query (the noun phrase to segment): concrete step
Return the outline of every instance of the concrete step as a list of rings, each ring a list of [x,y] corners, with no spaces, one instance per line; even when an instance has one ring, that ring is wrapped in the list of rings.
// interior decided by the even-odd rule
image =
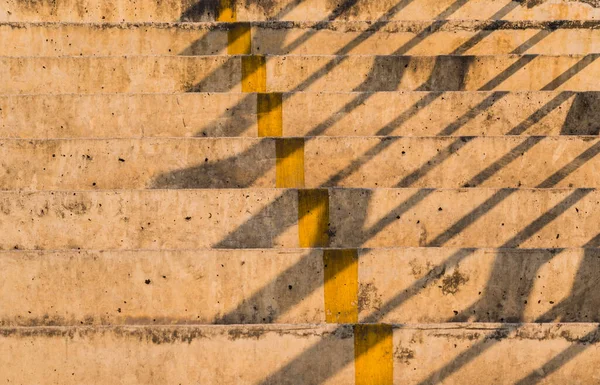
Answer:
[[[142,4],[123,1],[115,1],[109,5],[99,0],[81,0],[33,1],[3,0],[0,4],[0,21],[73,21],[77,22],[166,21],[184,20],[189,21],[228,20],[249,21],[270,19],[311,21],[326,20],[424,20],[450,18],[455,19],[491,19],[536,20],[573,19],[591,20],[600,18],[599,4],[594,0],[527,0],[521,1],[499,0],[477,0],[458,2],[451,0],[382,0],[378,1],[364,0],[341,2],[314,0],[301,1],[291,0],[256,1],[252,0],[199,1],[185,0],[147,1]]]
[[[336,54],[363,55],[396,55],[400,54],[419,55],[454,55],[535,54],[587,54],[600,52],[600,25],[598,21],[561,21],[543,22],[438,20],[434,21],[393,21],[380,23],[335,21],[331,22],[254,22],[243,27],[249,29],[251,38],[248,53],[284,55],[332,55]],[[228,34],[234,34],[238,24],[206,23],[122,23],[90,24],[68,23],[1,23],[0,28],[0,43],[4,48],[2,54],[6,56],[87,56],[156,55],[226,55],[228,51]]]
[[[446,136],[551,135],[599,135],[600,127],[595,111],[600,109],[600,94],[593,92],[543,92],[433,92],[325,93],[302,92],[282,95],[281,132],[282,136],[383,136],[387,135],[410,136]],[[256,94],[224,93],[187,93],[179,94],[18,95],[0,96],[0,138],[130,138],[134,137],[235,136],[254,137],[258,135]]]
[[[455,322],[600,322],[600,298],[594,294],[597,276],[600,272],[600,250],[596,248],[574,249],[463,249],[441,248],[356,249],[350,258],[333,249],[153,250],[101,251],[7,251],[0,253],[0,266],[5,277],[2,284],[3,305],[0,311],[0,326],[33,326],[216,324],[320,323],[345,321],[400,323],[405,324]],[[346,312],[339,317],[336,308]]]
[[[304,91],[334,91],[338,92],[415,90],[426,91],[480,91],[559,90],[588,91],[598,90],[597,79],[600,73],[599,54],[580,56],[509,55],[495,56],[277,56],[263,57],[233,56],[229,57],[213,56],[180,57],[156,56],[106,57],[28,57],[24,58],[0,57],[0,75],[6,80],[0,89],[0,94],[62,93],[135,93],[207,91],[212,92],[281,92]]]
[[[470,383],[519,384],[532,383],[555,384],[586,384],[593,377],[600,360],[597,351],[600,339],[597,324],[535,324],[383,325],[361,326],[341,325],[306,325],[191,327],[178,326],[88,328],[0,328],[0,362],[5,369],[0,374],[0,380],[11,383],[112,384],[172,384],[200,382],[204,384],[351,384],[385,383],[390,384],[427,384],[441,382],[452,385]],[[29,361],[36,362],[34,371]]]
[[[99,191],[0,192],[0,249],[154,249],[224,248],[367,247],[462,247],[547,248],[582,247],[597,235],[597,220],[600,210],[600,192],[590,189],[381,189],[362,189],[296,190],[282,189],[137,190]]]
[[[353,137],[290,139],[263,138],[127,139],[0,140],[0,190],[47,190],[68,189],[77,190],[157,188],[161,189],[279,187],[354,187],[367,188],[390,187],[447,188],[476,187],[503,188],[600,188],[600,176],[596,171],[600,166],[600,139],[596,137],[534,137],[503,136],[499,137],[387,137],[383,138]]]

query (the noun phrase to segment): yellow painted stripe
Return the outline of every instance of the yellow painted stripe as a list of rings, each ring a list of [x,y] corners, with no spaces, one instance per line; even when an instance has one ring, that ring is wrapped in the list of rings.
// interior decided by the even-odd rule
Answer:
[[[276,140],[276,188],[299,188],[304,187],[304,138],[280,138]]]
[[[300,247],[327,247],[329,240],[328,230],[329,224],[329,194],[327,189],[317,189],[315,190],[298,190],[298,209],[299,243]]]
[[[266,59],[264,56],[256,55],[250,56],[242,56],[242,92],[255,92],[262,93],[266,92]]]
[[[251,54],[251,27],[250,23],[236,23],[231,25],[230,29],[228,31],[228,55],[244,55]]]
[[[349,250],[324,250],[323,256],[324,270],[324,300],[326,319],[327,323],[358,323],[358,254],[356,249]]]
[[[391,325],[357,324],[354,328],[355,371],[355,385],[393,385],[393,343],[392,338],[393,330]]]
[[[257,95],[257,109],[258,131],[258,137],[279,137],[283,135],[282,122],[283,118],[282,113],[282,93],[262,93]]]
[[[234,2],[236,0],[219,0],[219,5],[216,20],[222,22],[235,22],[237,17]]]

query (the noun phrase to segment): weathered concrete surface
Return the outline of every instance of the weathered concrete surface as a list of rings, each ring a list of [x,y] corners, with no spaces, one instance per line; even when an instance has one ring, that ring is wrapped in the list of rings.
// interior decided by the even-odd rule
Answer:
[[[331,186],[376,188],[381,187],[424,187],[447,188],[474,187],[521,187],[525,188],[540,187],[600,187],[600,180],[594,176],[600,165],[600,158],[596,157],[600,150],[600,142],[594,137],[505,137],[415,138],[387,137],[383,138],[352,137],[336,138],[314,138],[305,140],[305,178],[307,187]]]
[[[596,249],[500,249],[401,248],[397,249],[367,249],[359,251],[358,281],[360,285],[359,294],[359,320],[366,322],[380,322],[412,324],[451,322],[600,322],[600,299],[595,294],[596,278],[600,272],[600,250]]]
[[[451,20],[439,20],[437,21],[394,21],[382,23],[376,23],[360,21],[348,22],[337,21],[313,23],[272,22],[267,24],[255,23],[253,29],[253,52],[259,54],[331,55],[336,54],[363,55],[396,55],[400,54],[417,55],[465,55],[490,55],[518,53],[539,54],[586,54],[600,52],[600,46],[596,43],[599,33],[597,21],[577,22],[571,21],[543,22],[530,22]]]
[[[267,189],[204,190],[132,190],[85,192],[0,192],[0,248],[5,249],[154,249],[299,247],[297,190]],[[598,234],[597,219],[600,209],[600,192],[588,189],[467,189],[459,190],[405,189],[374,189],[329,189],[329,219],[326,227],[328,242],[334,248],[415,246],[541,248],[582,247]]]
[[[421,325],[413,327],[398,328],[394,330],[394,384],[427,384],[440,383],[452,385],[477,383],[484,384],[561,384],[565,383],[581,385],[598,382],[599,378],[595,368],[598,364],[600,334],[597,324],[534,324],[516,325],[473,324],[469,325]]]
[[[125,251],[1,252],[0,257],[2,276],[0,303],[0,326],[19,326],[149,324],[192,324],[223,323],[232,324],[251,323],[255,324],[278,323],[324,323],[323,274],[322,250],[200,250]]]
[[[184,93],[180,94],[103,94],[89,95],[75,94],[53,95],[16,95],[0,96],[0,135],[5,138],[117,138],[179,136],[257,136],[256,115],[256,94],[226,93]]]
[[[76,384],[92,382],[102,384],[172,384],[200,382],[204,384],[354,384],[354,340],[351,326],[280,325],[273,326],[182,327],[40,328],[1,328],[0,362],[5,369],[0,375],[0,380],[18,383],[49,383]],[[393,362],[394,384],[446,383],[451,384],[480,383],[510,384],[535,382],[543,384],[587,384],[597,379],[599,337],[597,324],[523,324],[435,325],[395,326],[393,333]]]
[[[255,54],[288,55],[330,55],[334,54],[367,55],[373,54],[380,55],[400,54],[419,55],[453,54],[486,55],[518,53],[539,54],[584,54],[600,52],[600,24],[596,21],[580,21],[529,22],[444,20],[440,21],[393,21],[375,24],[363,21],[303,22],[252,22],[252,37],[251,52]],[[218,23],[114,23],[92,24],[60,23],[2,23],[0,27],[0,43],[3,47],[3,56],[76,56],[170,55],[227,55],[228,31],[233,25]]]
[[[211,23],[191,24],[187,23],[181,24],[148,23],[130,24],[82,24],[60,23],[9,23],[0,25],[0,43],[4,48],[2,55],[7,56],[112,56],[135,55],[227,55],[227,26]]]
[[[289,170],[293,174],[302,173],[302,185],[308,188],[331,187],[375,188],[381,187],[458,188],[462,187],[527,188],[541,187],[570,188],[600,188],[600,176],[596,171],[600,166],[600,141],[595,137],[572,136],[552,137],[537,137],[500,136],[494,137],[426,138],[388,137],[384,138],[362,137],[329,138],[321,137],[306,138],[299,152],[302,164]],[[276,138],[196,138],[192,139],[162,138],[120,139],[0,140],[0,190],[90,190],[162,188],[276,188],[277,175],[285,171],[282,167],[276,168]]]
[[[98,189],[189,188],[230,188],[253,187],[275,187],[276,178],[275,159],[275,139],[223,138],[198,138],[194,139],[180,139],[62,140],[0,140],[0,189],[50,190],[63,189],[83,190]]]
[[[511,134],[518,135],[598,135],[600,128],[595,112],[600,106],[600,94],[596,92],[575,93],[571,92],[458,92],[434,93],[408,92],[353,93],[302,93],[284,94],[282,128],[283,136],[372,136],[376,135],[419,136],[490,136]],[[215,136],[257,137],[256,95],[235,93],[187,93],[183,94],[128,94],[66,95],[0,95],[0,133],[2,137],[17,138],[105,138]]]
[[[0,244],[1,249],[139,249],[156,249],[207,248],[214,246],[241,248],[245,247],[298,246],[297,223],[297,191],[246,189],[212,190],[155,190],[84,192],[4,193],[0,194],[1,229]],[[228,237],[236,228],[241,232]]]
[[[170,324],[210,324],[325,323],[323,250],[275,249],[247,250],[198,250],[58,251],[6,251],[1,253],[0,266],[3,276],[0,312],[0,325],[11,326]],[[500,249],[399,248],[395,249],[358,249],[358,275],[349,278],[358,285],[358,295],[351,301],[358,303],[359,321],[411,324],[465,321],[480,322],[598,322],[600,318],[600,298],[594,294],[596,278],[600,271],[600,250],[591,248],[558,250],[532,249]]]
[[[277,56],[269,57],[266,64],[267,76],[267,91],[272,92],[313,91],[335,91],[339,92],[362,91],[394,91],[398,90],[451,91],[499,90],[504,91],[562,90],[585,91],[597,90],[598,86],[596,80],[600,71],[600,62],[596,54],[581,56],[506,55],[494,56],[318,56]]]
[[[452,135],[477,136],[512,134],[517,135],[599,135],[600,126],[593,112],[600,107],[600,94],[592,92],[588,93],[554,92],[544,91],[540,92],[435,92],[327,93],[297,93],[285,95],[283,106],[283,133],[287,136],[321,135],[336,136],[374,136],[378,135],[423,136]]]
[[[456,19],[505,19],[516,20],[539,19],[543,20],[564,19],[600,19],[599,3],[594,0],[474,0],[457,4],[452,0],[412,0],[401,2],[397,0],[359,0],[349,4],[335,1],[309,0],[299,2],[295,0],[279,0],[269,1],[239,0],[234,2],[238,21],[249,21],[270,19],[293,20],[310,20],[314,21],[327,19],[356,20],[394,19],[401,20],[426,20],[447,18]],[[97,0],[65,0],[32,2],[34,1],[4,0],[0,4],[0,21],[73,21],[96,22],[147,21],[173,21],[177,20],[198,21],[214,20],[217,13],[219,1],[182,1],[178,0],[135,2],[116,1],[110,4]]]
[[[381,188],[375,190],[345,189],[330,189],[330,246],[335,247],[380,247],[413,246],[541,248],[578,247],[585,245],[598,233],[595,216],[600,207],[600,196],[596,190],[545,189],[541,190],[517,189],[480,189],[446,190],[385,189]]]
[[[599,56],[595,54],[583,56],[503,55],[497,56],[270,56],[266,62],[266,92],[317,91],[393,91],[397,90],[450,91],[500,90],[504,91],[553,90],[593,91],[598,89],[596,80],[600,72]],[[3,94],[48,93],[99,93],[122,92],[126,93],[200,91],[225,92],[240,92],[242,57],[203,56],[191,57],[155,57],[133,56],[129,57],[60,57],[0,58],[0,76],[6,79],[2,89]]]
[[[197,90],[239,92],[241,79],[241,59],[218,56],[178,57],[157,56],[153,57],[143,56],[129,57],[56,57],[0,58],[0,76],[5,80],[1,89],[2,94],[51,94],[74,93],[78,94],[99,93],[124,93],[187,92]]]
[[[353,351],[353,334],[351,326],[287,325],[269,326],[254,326],[186,327],[48,328],[0,328],[0,364],[3,368],[0,379],[4,383],[80,384],[84,383],[105,384],[239,384],[280,383],[266,380],[272,372],[283,369],[285,381],[290,384],[354,384]],[[285,369],[286,363],[313,346],[315,355],[304,359],[303,365]],[[335,367],[336,372],[322,383],[323,373],[328,373]]]

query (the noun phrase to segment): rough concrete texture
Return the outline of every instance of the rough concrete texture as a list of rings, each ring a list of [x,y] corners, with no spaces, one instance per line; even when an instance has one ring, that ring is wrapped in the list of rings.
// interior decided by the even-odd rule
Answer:
[[[276,384],[355,384],[353,365],[354,353],[352,326],[281,325],[237,326],[181,327],[39,328],[1,328],[0,363],[11,371],[2,371],[0,378],[6,382],[78,384],[92,382],[100,384],[197,383]],[[526,383],[557,384],[586,384],[598,379],[594,369],[599,364],[597,324],[526,324],[440,325],[432,324],[417,326],[396,326],[393,330],[393,344],[394,384],[448,383],[461,384],[468,382],[503,384]],[[20,359],[27,356],[31,361]]]
[[[104,57],[72,57],[0,57],[0,75],[6,80],[2,87],[2,94],[57,94],[74,93],[79,94],[102,93],[143,93],[166,92],[191,92],[195,90],[218,91],[240,91],[241,71],[241,58],[230,59],[223,56],[173,57],[160,56]]]
[[[0,381],[11,383],[79,384],[84,383],[109,384],[147,384],[151,383],[172,384],[277,384],[284,378],[286,383],[323,384],[354,384],[353,353],[353,335],[351,326],[323,325],[232,326],[186,327],[145,327],[71,328],[0,328],[0,365],[11,370],[0,372]],[[285,364],[308,350],[313,350],[313,356],[306,359],[306,365],[287,368]],[[285,375],[273,380],[267,378],[279,370],[285,371]],[[323,378],[333,367],[337,370]]]
[[[212,324],[323,323],[325,319],[323,250],[273,249],[247,250],[197,250],[60,251],[6,251],[1,253],[0,264],[4,276],[0,320],[1,326],[113,325],[148,324],[153,325]],[[357,303],[360,321],[406,324],[453,322],[600,322],[599,299],[594,295],[595,279],[600,272],[600,251],[596,249],[504,249],[399,248],[358,250],[358,290],[353,299]]]
[[[393,21],[375,24],[366,21],[298,22],[252,22],[252,39],[251,52],[255,54],[288,55],[329,55],[338,54],[361,55],[433,55],[438,54],[471,55],[520,54],[585,54],[599,51],[600,24],[596,21],[576,22],[572,21],[532,22],[443,20],[439,21]],[[2,56],[81,56],[164,55],[227,55],[227,33],[234,26],[217,23],[134,23],[120,24],[114,23],[92,24],[62,23],[0,23],[0,43],[3,47]]]
[[[229,136],[256,136],[256,95],[236,93],[190,93],[162,94],[115,94],[11,95],[0,96],[0,134],[5,138],[121,138],[146,137]]]
[[[325,91],[347,92],[356,91],[385,91],[408,90],[431,91],[500,91],[553,90],[596,91],[596,80],[600,73],[600,62],[596,53],[582,56],[504,55],[498,56],[271,56],[266,61],[266,92]],[[135,93],[203,91],[212,92],[240,92],[242,58],[238,56],[156,57],[133,56],[129,57],[50,57],[0,58],[0,75],[6,80],[1,91],[5,94],[52,93]]]
[[[299,247],[297,190],[265,189],[202,189],[198,190],[126,190],[104,191],[0,192],[0,249],[153,249]],[[591,189],[449,189],[381,189],[329,189],[329,219],[326,229],[331,247],[381,247],[414,246],[554,248],[584,246],[597,235],[597,217],[600,210],[600,193]]]
[[[339,92],[362,91],[385,91],[408,90],[433,91],[489,91],[558,90],[589,91],[597,89],[596,80],[600,71],[600,62],[596,54],[581,56],[504,55],[500,56],[275,56],[268,59],[266,64],[267,78],[267,91],[272,92],[313,91],[335,91]]]
[[[598,135],[600,128],[595,112],[600,106],[600,95],[596,92],[523,92],[433,92],[325,93],[303,92],[283,95],[282,130],[284,136],[477,136],[520,135],[524,136],[587,135]],[[256,95],[235,93],[187,93],[183,94],[4,95],[0,97],[0,132],[3,138],[99,138],[174,137],[257,136]]]
[[[287,94],[283,103],[283,133],[288,136],[322,135],[333,136],[461,136],[528,135],[598,135],[600,127],[593,111],[600,107],[600,95],[594,92],[584,93],[543,91],[538,92],[398,92],[362,93],[302,93]]]
[[[599,83],[600,0],[0,0],[0,289],[0,384],[254,384],[459,385],[468,384],[598,384],[600,303],[596,290],[600,270]]]
[[[299,152],[304,188],[331,187],[377,188],[382,187],[456,188],[467,187],[516,188],[552,187],[557,188],[600,188],[599,162],[600,142],[595,136],[520,137],[516,136],[470,137],[388,137],[382,138],[364,137],[306,138]],[[110,139],[0,140],[0,186],[5,190],[76,190],[165,188],[174,189],[205,188],[273,188],[284,170],[276,165],[276,138],[163,138],[147,139]],[[296,166],[290,172],[297,173]]]
[[[4,326],[26,326],[146,324],[154,325],[183,324],[209,324],[324,323],[323,276],[322,250],[221,250],[199,249],[188,250],[71,251],[30,252],[22,251],[1,252],[0,261],[4,277],[0,310],[0,324]]]
[[[600,3],[596,0],[474,0],[466,2],[457,2],[453,0],[382,0],[378,1],[366,0],[349,1],[321,0],[233,0],[233,6],[235,7],[238,21],[249,21],[273,19],[280,20],[381,20],[477,19],[544,20],[578,19],[591,20],[600,18]],[[66,21],[75,22],[178,21],[204,21],[215,20],[219,7],[219,0],[208,0],[197,2],[188,0],[144,1],[125,1],[121,0],[108,3],[97,0],[44,0],[40,1],[4,0],[0,4],[0,21]]]

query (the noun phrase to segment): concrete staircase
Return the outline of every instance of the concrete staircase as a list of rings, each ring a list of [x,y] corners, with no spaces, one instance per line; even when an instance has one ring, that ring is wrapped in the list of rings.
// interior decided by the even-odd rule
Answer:
[[[593,0],[181,0],[0,0],[0,384],[418,384],[600,384],[600,296],[596,291],[600,267],[600,3]]]

